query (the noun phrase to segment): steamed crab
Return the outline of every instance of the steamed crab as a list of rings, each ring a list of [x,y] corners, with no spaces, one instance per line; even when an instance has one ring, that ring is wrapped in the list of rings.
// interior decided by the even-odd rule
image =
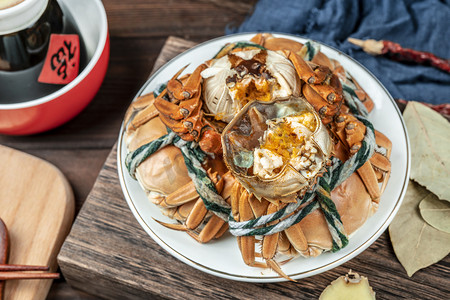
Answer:
[[[349,76],[338,62],[327,57],[321,52],[291,40],[276,38],[268,34],[258,34],[250,42],[227,44],[214,58],[199,66],[192,74],[180,76],[183,70],[175,74],[161,93],[143,96],[133,103],[127,114],[127,144],[130,152],[147,143],[174,133],[186,142],[195,142],[207,155],[202,165],[230,213],[230,220],[207,209],[200,191],[192,181],[179,149],[171,145],[161,148],[136,168],[136,176],[152,202],[160,206],[163,212],[178,221],[178,224],[160,223],[170,228],[186,231],[200,243],[219,237],[228,230],[228,221],[242,222],[257,221],[260,217],[275,214],[297,203],[294,210],[282,217],[260,227],[273,227],[291,217],[310,204],[300,202],[301,198],[316,188],[323,175],[329,174],[327,168],[338,159],[343,162],[356,155],[365,145],[365,137],[368,133],[364,121],[356,115],[357,110],[372,110],[373,102],[353,78]],[[270,267],[282,276],[289,279],[282,271],[276,258],[280,254],[295,256],[316,256],[333,248],[335,241],[322,211],[317,209],[305,216],[301,221],[275,233],[263,235],[239,236],[238,242],[245,264],[258,267]],[[331,192],[332,205],[339,211],[343,234],[350,234],[357,229],[376,211],[379,199],[390,175],[390,140],[375,130],[376,150],[366,162]],[[354,108],[350,100],[363,104]],[[258,242],[262,245],[260,252],[256,251]]]

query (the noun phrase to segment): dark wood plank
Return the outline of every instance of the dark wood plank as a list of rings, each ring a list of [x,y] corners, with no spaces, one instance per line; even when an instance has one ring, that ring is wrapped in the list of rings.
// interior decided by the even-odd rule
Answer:
[[[60,170],[61,170],[70,183],[74,192],[75,199],[85,199],[91,190],[100,170],[104,163],[105,158],[109,154],[110,150],[106,149],[91,149],[82,151],[76,150],[31,150],[26,152],[40,158],[51,162]],[[77,212],[81,209],[82,203],[81,201],[76,201],[75,211]],[[83,173],[83,177],[79,176]]]
[[[237,26],[251,10],[256,0],[245,1],[233,0],[179,0],[175,1],[159,0],[135,0],[131,5],[120,0],[110,0],[104,2],[105,7],[108,15],[110,26],[110,31],[112,35],[126,37],[166,37],[169,35],[174,35],[193,40],[199,41],[222,35],[226,26]]]
[[[78,216],[76,221],[58,257],[61,268],[68,282],[74,287],[107,299],[139,299],[143,298],[168,299],[198,299],[202,298],[239,299],[253,298],[268,299],[308,299],[317,298],[325,287],[334,279],[352,269],[368,277],[379,299],[441,299],[450,294],[448,275],[450,271],[450,258],[448,257],[433,266],[417,272],[412,278],[407,277],[406,273],[396,258],[386,232],[368,249],[352,260],[330,271],[294,283],[254,284],[227,280],[215,277],[196,270],[175,259],[153,241],[138,224],[125,202],[117,177],[116,162],[116,147],[114,147],[107,159],[94,186]],[[157,61],[157,65],[192,45],[179,39],[169,39]]]

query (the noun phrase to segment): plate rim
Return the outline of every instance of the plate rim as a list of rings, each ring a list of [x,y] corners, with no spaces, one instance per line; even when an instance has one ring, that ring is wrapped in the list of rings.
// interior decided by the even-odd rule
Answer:
[[[406,169],[402,187],[396,203],[394,207],[377,231],[363,243],[347,254],[319,267],[305,271],[288,275],[294,279],[299,279],[316,275],[334,268],[348,261],[370,247],[387,228],[392,221],[400,207],[405,195],[409,180],[411,163],[411,153],[409,137],[405,123],[401,113],[392,96],[380,81],[368,69],[355,59],[348,55],[333,47],[306,37],[297,35],[277,32],[266,32],[280,37],[309,40],[331,49],[344,56],[360,67],[373,79],[377,82],[387,96],[395,110],[401,123],[405,140],[406,156]],[[138,211],[126,186],[123,174],[124,170],[122,164],[122,143],[124,135],[124,122],[122,121],[117,144],[117,168],[120,185],[128,205],[134,216],[147,234],[151,236],[153,240],[165,250],[181,261],[197,269],[212,275],[228,279],[239,281],[260,283],[279,282],[284,282],[288,280],[278,276],[246,276],[234,274],[214,269],[192,260],[175,250],[153,231]],[[214,42],[231,38],[260,33],[258,32],[246,32],[217,37],[201,43],[177,55],[164,64],[149,77],[136,94],[130,104],[136,100],[153,80],[166,68],[174,61],[188,53],[196,50]]]

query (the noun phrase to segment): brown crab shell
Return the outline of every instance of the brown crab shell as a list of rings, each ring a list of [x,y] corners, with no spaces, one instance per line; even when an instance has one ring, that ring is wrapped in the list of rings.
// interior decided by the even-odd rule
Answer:
[[[249,192],[253,194],[259,199],[263,197],[269,200],[287,200],[292,199],[298,194],[303,193],[315,183],[316,179],[324,170],[325,163],[331,155],[333,144],[326,128],[322,123],[320,117],[311,105],[302,97],[292,97],[281,99],[277,99],[270,102],[254,101],[247,104],[232,120],[225,128],[222,135],[222,144],[225,164],[237,179]],[[243,166],[241,162],[246,165],[245,156],[253,155],[253,149],[259,146],[259,140],[267,127],[264,121],[288,116],[297,115],[306,111],[312,113],[315,118],[317,126],[311,136],[311,140],[318,149],[322,157],[322,165],[314,177],[308,178],[305,177],[290,164],[288,163],[283,166],[280,172],[273,177],[265,179],[255,175],[248,175],[249,166]]]

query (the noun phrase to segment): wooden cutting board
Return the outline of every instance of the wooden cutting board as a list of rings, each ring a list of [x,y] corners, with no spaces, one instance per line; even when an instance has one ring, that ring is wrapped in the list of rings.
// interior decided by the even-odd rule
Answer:
[[[213,276],[197,270],[181,262],[162,249],[140,226],[132,214],[124,198],[117,175],[117,144],[109,155],[64,244],[58,257],[58,262],[66,280],[74,287],[104,299],[317,299],[324,288],[333,280],[352,269],[369,278],[370,283],[377,294],[377,299],[445,299],[450,293],[450,287],[448,283],[449,265],[449,257],[430,267],[418,272],[410,279],[396,258],[386,232],[373,244],[369,248],[352,260],[332,270],[301,280],[297,283],[288,282],[264,284],[258,284],[233,281]],[[173,57],[195,44],[178,38],[169,37],[155,64],[154,71]]]
[[[64,240],[68,233],[74,217],[74,199],[72,189],[63,174],[54,166],[43,160],[25,153],[0,145],[0,217],[5,223],[8,229],[10,238],[10,250],[8,264],[48,265],[52,272],[57,271],[56,257]],[[11,280],[6,282],[4,300],[16,300],[45,299],[53,280]]]

